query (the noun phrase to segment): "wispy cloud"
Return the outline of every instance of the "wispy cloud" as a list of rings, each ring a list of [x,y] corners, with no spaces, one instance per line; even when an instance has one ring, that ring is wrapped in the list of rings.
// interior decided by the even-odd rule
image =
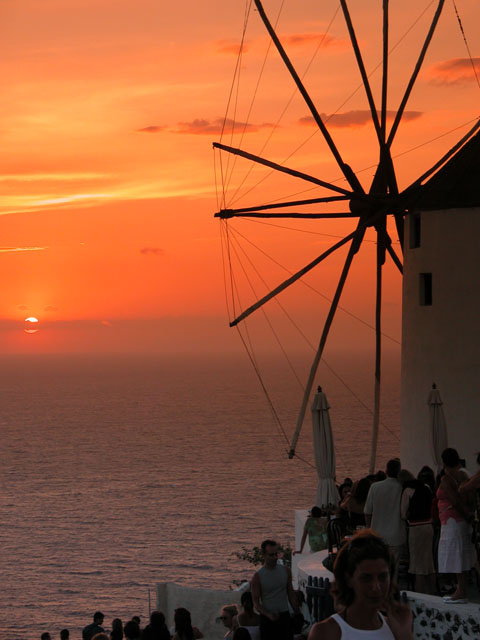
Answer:
[[[162,248],[156,247],[145,247],[140,249],[140,253],[143,255],[154,255],[159,256],[164,254],[164,250]]]
[[[107,199],[112,197],[112,194],[93,193],[91,194],[73,194],[68,196],[35,201],[30,204],[33,206],[44,206],[71,203],[77,201],[90,200],[94,200]]]
[[[237,55],[239,54],[241,45],[238,41],[234,40],[226,40],[219,40],[215,42],[217,52],[226,54]],[[249,42],[244,41],[243,46],[243,53],[245,53],[249,50],[250,46]]]
[[[47,311],[58,311],[58,307],[57,307],[50,305],[48,305],[42,310]]]
[[[24,172],[26,173],[4,174],[0,174],[0,182],[44,182],[48,181],[55,182],[61,182],[84,181],[99,180],[109,178],[109,174],[91,172],[49,173],[33,173]]]
[[[182,122],[178,123],[178,127],[174,133],[200,135],[211,135],[225,133],[240,132],[249,133],[256,132],[264,128],[270,128],[274,125],[270,123],[255,124],[239,122],[235,122],[231,119],[226,119],[224,123],[224,118],[218,118],[213,120],[201,119],[195,119],[190,122]]]
[[[0,252],[15,252],[36,251],[40,251],[47,250],[49,247],[24,246],[23,246],[19,247],[0,247]]]
[[[448,85],[455,84],[462,84],[476,81],[476,77],[474,71],[474,66],[477,76],[480,76],[480,58],[476,57],[471,60],[468,58],[455,58],[438,63],[427,70],[427,74],[433,84],[444,84]]]
[[[156,133],[161,132],[159,131],[164,131],[166,127],[157,125],[151,125],[143,128],[137,129],[137,132]]]
[[[293,46],[301,46],[312,43],[321,44],[322,48],[332,48],[344,50],[349,48],[349,43],[346,39],[333,37],[333,36],[323,33],[306,32],[308,33],[299,33],[284,35],[280,38],[283,43]]]
[[[346,128],[352,128],[364,126],[371,122],[371,114],[369,110],[354,110],[346,112],[328,115],[324,113],[320,114],[323,120],[329,127]],[[404,111],[403,118],[406,122],[420,118],[424,112],[416,111]],[[303,125],[312,126],[316,124],[312,116],[306,116],[299,119],[299,124]],[[395,111],[387,111],[387,117],[390,121],[395,115]]]

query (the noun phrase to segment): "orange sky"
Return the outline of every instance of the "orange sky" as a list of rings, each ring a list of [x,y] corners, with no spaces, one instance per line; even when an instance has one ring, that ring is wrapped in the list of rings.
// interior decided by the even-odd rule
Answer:
[[[1,277],[0,342],[3,351],[186,350],[197,342],[202,349],[230,348],[238,339],[227,327],[219,223],[212,217],[217,208],[211,142],[219,139],[240,40],[245,6],[241,0],[187,0],[175,3],[158,0],[5,0],[0,4],[2,98],[0,102],[1,134],[0,270]],[[438,33],[429,53],[392,153],[398,155],[399,182],[405,186],[456,142],[478,114],[479,91],[451,3],[447,2]],[[279,119],[294,89],[275,52],[270,51],[252,109],[251,99],[269,43],[257,13],[251,10],[237,103],[232,101],[228,115],[249,123],[241,146],[253,153],[261,153],[281,163],[314,132],[307,108],[297,95]],[[360,85],[340,13],[334,20],[304,80],[321,113],[331,117],[331,132],[346,161],[357,171],[368,189],[377,157],[371,129],[365,122],[366,102]],[[295,232],[241,220],[231,223],[250,258],[263,269],[266,282],[249,292],[239,266],[236,278],[246,304],[286,277],[286,271],[269,261],[242,236],[261,247],[286,268],[295,271],[353,228],[349,222],[281,223]],[[302,74],[335,13],[337,1],[285,0],[277,31]],[[392,47],[401,39],[392,56],[391,110],[395,110],[434,5],[405,0],[392,18]],[[240,186],[237,206],[284,198],[313,186],[291,178],[281,180],[258,167],[245,178],[245,161],[236,162],[228,190],[230,195]],[[370,235],[355,263],[342,306],[371,324],[375,246]],[[378,2],[351,2],[368,71],[373,70],[380,60]],[[340,174],[319,135],[315,135],[285,164],[327,180],[337,180]],[[282,299],[308,325],[313,341],[328,306],[324,298],[299,284]],[[393,266],[386,267],[385,331],[400,338],[399,297],[401,281]],[[478,0],[456,0],[474,62],[480,72]],[[305,280],[330,298],[346,251],[342,251]],[[337,334],[338,344],[349,344],[361,324],[340,310]],[[23,333],[23,319],[30,315],[40,318],[41,329],[34,335]],[[264,7],[274,21],[281,4],[279,0],[265,0]],[[444,134],[438,141],[411,153],[411,148]],[[427,6],[427,12],[404,38],[404,34]],[[223,141],[236,147],[240,140],[227,135]],[[306,192],[306,198],[325,194],[317,188]],[[372,77],[373,88],[378,90],[379,70]]]

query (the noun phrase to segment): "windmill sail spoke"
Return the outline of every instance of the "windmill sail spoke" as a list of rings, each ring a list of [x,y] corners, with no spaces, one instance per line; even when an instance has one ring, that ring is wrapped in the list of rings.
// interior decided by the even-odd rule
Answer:
[[[394,214],[394,216],[397,233],[402,251],[403,254],[404,242],[404,216],[403,212],[398,214],[398,212]]]
[[[293,206],[300,206],[314,204],[349,200],[348,196],[339,195],[337,196],[332,196],[292,201],[279,202],[256,206],[222,210],[221,212],[216,213],[214,217],[228,217],[225,215],[220,215],[231,211],[232,216],[239,213],[255,212],[288,207]]]
[[[384,261],[384,246],[382,234],[378,233],[377,255],[376,278],[376,305],[375,316],[376,320],[375,325],[375,377],[374,400],[374,415],[372,435],[369,473],[373,473],[375,466],[379,424],[380,408],[381,367],[381,308],[382,286],[382,268]]]
[[[372,118],[380,145],[384,145],[384,138],[382,139],[381,129],[377,111],[370,85],[360,50],[351,18],[347,7],[346,0],[340,0],[345,19],[353,48],[364,86],[371,112]]]
[[[215,216],[224,219],[235,217],[260,218],[275,219],[289,218],[294,219],[330,219],[341,218],[345,219],[350,218],[356,218],[359,216],[348,212],[326,213],[302,213],[298,212],[280,213],[258,212],[254,210],[250,212],[237,212],[230,210],[223,210],[215,214]]]
[[[387,99],[388,85],[388,51],[389,29],[389,24],[388,20],[389,16],[389,0],[383,0],[383,58],[382,81],[382,93],[381,116],[381,122],[380,126],[381,130],[382,147],[385,143],[386,135]]]
[[[417,62],[398,110],[387,140],[387,146],[390,147],[393,141],[404,112],[407,103],[416,80],[423,63],[426,53],[434,33],[444,5],[445,0],[439,0],[437,8],[428,32]]]
[[[365,227],[359,223],[356,230],[351,236],[353,236],[352,241],[337,287],[323,330],[320,340],[318,349],[312,364],[309,376],[304,393],[303,399],[289,453],[290,458],[294,457],[296,446],[304,420],[307,405],[320,360],[322,356],[328,335],[343,289],[348,273],[354,257],[362,241],[365,231]]]
[[[247,309],[230,323],[231,327],[235,326],[267,302],[296,281],[339,248],[355,237],[357,231],[354,231],[335,244],[299,271],[282,283],[269,293]]]
[[[214,147],[263,165],[284,173],[294,176],[317,185],[348,196],[351,198],[357,198],[366,197],[363,193],[354,193],[348,190],[304,173],[284,166],[239,149],[215,142],[212,147]]]
[[[336,161],[353,190],[363,192],[361,185],[349,165],[344,162],[316,107],[291,62],[280,41],[264,10],[260,0],[254,0],[257,9],[262,20],[280,55],[306,103],[317,125],[320,129]]]
[[[388,243],[386,248],[392,259],[394,263],[397,267],[399,270],[402,275],[403,273],[403,267],[402,263],[400,259],[397,255],[392,246],[391,243],[389,245]]]

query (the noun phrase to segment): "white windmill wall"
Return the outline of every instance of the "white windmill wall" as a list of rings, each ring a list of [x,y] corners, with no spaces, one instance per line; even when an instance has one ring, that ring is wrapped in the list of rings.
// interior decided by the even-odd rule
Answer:
[[[420,212],[420,246],[412,248],[413,215],[406,216],[403,287],[401,425],[401,457],[403,466],[415,473],[425,464],[432,466],[429,433],[429,414],[427,399],[432,383],[436,383],[443,400],[448,432],[448,445],[457,449],[461,457],[466,458],[469,471],[476,471],[476,454],[480,449],[480,208]],[[432,273],[432,305],[420,305],[420,274]]]

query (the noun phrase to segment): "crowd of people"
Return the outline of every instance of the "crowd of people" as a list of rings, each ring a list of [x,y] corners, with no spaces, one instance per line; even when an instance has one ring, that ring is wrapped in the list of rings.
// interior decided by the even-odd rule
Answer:
[[[463,468],[464,463],[455,449],[447,448],[442,454],[443,468],[437,477],[431,468],[424,466],[415,478],[407,469],[402,469],[399,459],[389,460],[385,469],[354,482],[348,477],[338,488],[340,504],[314,507],[306,522],[299,551],[293,553],[301,553],[308,535],[312,552],[326,549],[329,543],[328,530],[332,518],[345,536],[352,535],[363,527],[372,528],[387,543],[395,561],[394,579],[398,579],[398,567],[408,561],[407,570],[417,592],[440,595],[454,604],[466,602],[466,583],[468,572],[474,567],[480,576],[478,557],[480,542],[480,470],[470,479]],[[450,583],[453,574],[456,584]],[[476,461],[480,466],[480,453]]]
[[[82,631],[82,640],[191,640],[203,638],[201,631],[192,624],[190,612],[184,608],[176,608],[174,616],[174,627],[170,630],[166,623],[165,615],[159,611],[152,611],[149,622],[142,630],[140,616],[134,616],[124,624],[120,618],[113,618],[110,630],[104,628],[104,615],[100,610],[94,613],[92,622],[84,627]],[[59,633],[60,640],[70,640],[69,629],[64,629]],[[54,640],[50,633],[46,632],[41,635],[41,640]]]
[[[217,620],[224,625],[224,640],[308,640],[328,640],[353,640],[359,636],[384,640],[413,640],[412,615],[407,604],[400,602],[397,581],[400,560],[408,554],[408,572],[415,577],[415,591],[435,594],[444,587],[438,579],[441,575],[453,576],[455,584],[443,598],[450,604],[466,603],[467,573],[474,567],[480,576],[478,554],[480,543],[480,470],[470,478],[463,468],[464,463],[455,449],[447,448],[442,453],[443,468],[436,478],[432,469],[424,466],[416,477],[401,466],[400,459],[389,460],[384,471],[361,479],[354,483],[348,477],[339,487],[339,504],[314,507],[306,523],[298,553],[302,553],[308,535],[311,550],[315,552],[330,546],[329,531],[332,521],[344,537],[333,564],[334,581],[332,591],[336,613],[325,620],[312,624],[302,592],[294,592],[291,570],[278,560],[280,547],[274,540],[266,539],[261,546],[263,565],[252,577],[249,590],[242,593],[240,609],[235,603],[223,606]],[[154,610],[146,627],[142,630],[138,616],[124,624],[117,618],[113,619],[110,632],[103,628],[104,614],[96,611],[92,622],[83,629],[82,640],[190,640],[203,638],[202,631],[192,624],[190,612],[184,608],[176,608],[174,615],[174,626],[169,630],[163,613]],[[60,632],[60,640],[69,640],[69,631],[65,629]],[[49,633],[43,633],[40,640],[53,640]],[[480,468],[480,453],[476,459]]]

